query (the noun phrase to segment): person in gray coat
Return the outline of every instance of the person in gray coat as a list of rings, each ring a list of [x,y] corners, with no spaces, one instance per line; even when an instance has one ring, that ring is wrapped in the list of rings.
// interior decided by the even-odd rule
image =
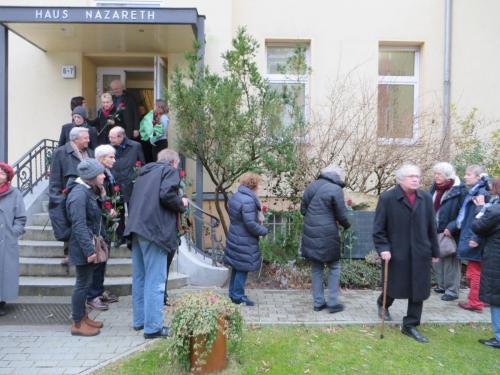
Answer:
[[[11,182],[14,176],[13,168],[5,163],[0,163],[0,271],[0,311],[0,317],[7,313],[5,307],[6,301],[11,301],[16,299],[18,295],[19,285],[19,260],[18,239],[24,232],[24,227],[26,223],[26,216],[24,203],[22,193],[16,188],[11,186]]]
[[[247,297],[244,290],[248,272],[257,271],[261,264],[261,255],[259,247],[259,237],[267,235],[268,229],[261,225],[263,221],[259,219],[261,210],[260,202],[257,196],[261,181],[261,177],[255,173],[247,172],[240,177],[240,185],[237,192],[229,199],[228,210],[230,221],[230,225],[224,255],[224,262],[231,266],[232,270],[229,285],[229,296],[233,303],[240,304],[242,303],[248,306],[253,306],[254,302]]]
[[[328,307],[330,313],[341,312],[345,306],[339,302],[340,262],[341,253],[338,223],[345,229],[349,229],[350,224],[347,218],[347,209],[345,205],[343,191],[344,185],[342,168],[332,165],[321,170],[320,176],[305,189],[302,199],[300,211],[304,218],[301,247],[302,256],[311,261],[313,306],[313,311],[320,311]],[[329,291],[328,306],[325,301],[323,283],[323,271],[326,264],[329,269],[328,283]]]

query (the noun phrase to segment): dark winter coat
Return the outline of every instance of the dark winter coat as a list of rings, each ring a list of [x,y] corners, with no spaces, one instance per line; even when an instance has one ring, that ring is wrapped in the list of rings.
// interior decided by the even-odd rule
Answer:
[[[87,185],[78,177],[73,186],[70,185],[71,190],[66,201],[66,207],[69,220],[71,224],[71,233],[68,245],[69,251],[69,261],[71,265],[87,265],[87,257],[91,256],[94,252],[94,235],[100,235],[105,236],[105,232],[104,227],[101,223],[101,208],[99,198],[95,191],[95,189]]]
[[[123,128],[125,129],[126,135],[129,139],[133,139],[133,130],[139,130],[139,120],[140,118],[137,105],[134,99],[131,95],[124,91],[120,97],[113,96],[113,100],[115,108],[119,108],[121,102],[123,102],[125,106],[125,109],[123,113]]]
[[[10,301],[18,298],[19,282],[19,254],[18,239],[24,232],[24,228],[27,220],[24,202],[22,194],[17,188],[11,187],[5,192],[0,194],[0,301]]]
[[[474,220],[472,224],[472,230],[478,235],[484,238],[484,246],[482,256],[482,261],[479,298],[484,302],[496,307],[500,307],[500,202],[487,208],[484,214],[481,218]]]
[[[346,229],[351,226],[347,218],[347,209],[345,205],[343,191],[344,184],[337,175],[329,174],[321,174],[318,179],[310,184],[306,189],[303,195],[300,209],[304,219],[302,234],[302,243],[301,248],[302,254],[305,258],[327,263],[339,261],[341,255],[340,238],[338,224],[342,225]]]
[[[446,229],[448,229],[458,243],[460,231],[457,227],[455,222],[463,202],[464,198],[467,193],[467,189],[457,176],[456,176],[454,185],[447,191],[443,194],[440,207],[436,214],[437,229],[437,233],[442,233]],[[436,193],[435,185],[433,185],[430,190],[431,197]]]
[[[228,208],[230,223],[224,256],[224,261],[233,268],[238,271],[252,272],[258,270],[261,264],[261,255],[259,247],[259,237],[264,236],[268,233],[268,229],[259,224],[259,214],[261,207],[259,200],[254,191],[242,184],[236,193],[229,199]]]
[[[169,253],[174,253],[178,246],[177,229],[177,213],[185,211],[179,192],[179,186],[180,182],[179,171],[162,161],[148,164],[141,169],[134,188],[129,204],[129,215],[127,224],[125,229],[124,236],[129,236],[134,233],[154,243]]]
[[[437,238],[436,224],[432,199],[428,193],[417,189],[415,202],[413,208],[405,197],[402,188],[398,185],[388,191],[381,194],[375,212],[373,236],[375,248],[379,254],[384,251],[391,251],[391,257],[389,264],[387,294],[392,297],[404,299],[411,298],[415,301],[423,301],[429,297],[431,285],[431,271],[432,257],[439,257],[439,248]]]
[[[80,161],[70,143],[69,142],[62,146],[57,148],[53,155],[49,180],[49,214],[53,228],[55,238],[62,241],[69,239],[69,232],[67,224],[66,200],[67,196],[63,192],[70,181],[74,181],[78,176],[77,167]],[[89,156],[93,158],[93,150],[87,149]]]
[[[69,123],[64,125],[63,124],[61,131],[58,145],[59,147],[63,146],[70,141],[69,136],[71,130],[75,127],[75,123]],[[82,125],[89,130],[89,136],[90,140],[89,144],[89,148],[93,150],[99,145],[97,133],[96,129],[87,122]]]
[[[481,261],[481,255],[484,245],[484,240],[472,231],[472,223],[476,215],[480,212],[481,208],[475,205],[475,204],[471,199],[467,204],[464,218],[460,228],[460,235],[457,247],[457,253],[459,258],[463,260]],[[475,196],[480,195],[484,195],[487,202],[491,194],[485,188],[481,188]],[[480,245],[474,248],[469,247],[469,241],[471,240],[475,241]]]
[[[112,117],[116,111],[114,108],[108,116],[104,116],[101,109],[99,109],[96,118],[92,122],[92,126],[96,129],[97,143],[98,145],[109,144],[109,131],[115,126],[121,126],[125,128],[123,124],[116,120],[113,120],[116,122],[112,125],[108,125],[108,118]]]
[[[111,171],[121,189],[125,203],[129,201],[132,194],[133,183],[137,176],[136,168],[135,166],[137,161],[141,161],[141,165],[145,164],[144,154],[143,153],[141,144],[139,142],[133,141],[127,138],[124,138],[125,149],[123,151],[116,147],[116,161]]]

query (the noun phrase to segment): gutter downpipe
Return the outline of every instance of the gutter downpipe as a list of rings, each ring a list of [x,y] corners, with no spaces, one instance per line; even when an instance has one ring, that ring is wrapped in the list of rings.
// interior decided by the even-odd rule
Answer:
[[[444,75],[443,98],[443,115],[442,138],[442,142],[441,153],[445,159],[449,159],[450,155],[450,144],[451,140],[450,127],[450,105],[451,71],[451,42],[452,20],[452,0],[445,0],[445,28],[444,43],[445,41],[444,50]]]

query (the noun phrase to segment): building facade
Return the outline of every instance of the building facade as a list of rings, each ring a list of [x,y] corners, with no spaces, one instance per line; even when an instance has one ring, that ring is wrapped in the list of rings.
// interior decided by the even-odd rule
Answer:
[[[238,27],[243,26],[261,44],[257,59],[261,71],[276,88],[291,84],[299,86],[299,99],[306,115],[311,116],[325,105],[330,91],[340,76],[353,75],[378,94],[377,130],[381,142],[412,143],[418,135],[420,113],[432,107],[437,113],[436,131],[441,132],[445,79],[447,7],[451,6],[450,59],[450,103],[464,114],[476,107],[481,115],[490,120],[482,133],[487,134],[497,126],[500,115],[497,92],[500,87],[500,73],[496,70],[500,63],[500,24],[495,18],[500,12],[500,2],[493,0],[352,0],[312,1],[286,0],[157,0],[58,1],[0,0],[1,41],[0,49],[5,80],[0,82],[3,89],[2,137],[7,149],[1,157],[12,163],[42,138],[57,139],[61,126],[71,120],[69,102],[71,97],[81,95],[86,98],[91,115],[96,113],[100,94],[108,89],[110,81],[118,78],[149,107],[156,97],[160,96],[175,66],[184,64],[183,54],[197,38],[205,40],[204,63],[217,72],[222,70],[221,54],[228,49]],[[292,82],[275,67],[288,58],[297,44],[304,45],[311,72]],[[175,140],[175,118],[168,137]],[[209,184],[205,181],[205,191],[210,191]]]

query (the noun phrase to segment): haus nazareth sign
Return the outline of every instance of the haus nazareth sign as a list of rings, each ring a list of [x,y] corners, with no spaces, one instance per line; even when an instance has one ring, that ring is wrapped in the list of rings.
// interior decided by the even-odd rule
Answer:
[[[135,24],[181,24],[196,25],[199,16],[196,8],[132,8],[78,7],[45,7],[43,6],[27,7],[0,6],[0,23],[6,22],[51,23],[115,23],[124,24],[128,23]]]
[[[76,18],[83,22],[102,21],[117,21],[121,22],[128,21],[148,21],[153,22],[156,18],[156,14],[155,10],[149,9],[108,9],[104,8],[88,9],[81,9],[53,8],[49,9],[45,8],[41,9],[34,8],[33,11],[35,20],[46,21],[50,20],[59,21],[63,21],[68,20],[75,21]]]

